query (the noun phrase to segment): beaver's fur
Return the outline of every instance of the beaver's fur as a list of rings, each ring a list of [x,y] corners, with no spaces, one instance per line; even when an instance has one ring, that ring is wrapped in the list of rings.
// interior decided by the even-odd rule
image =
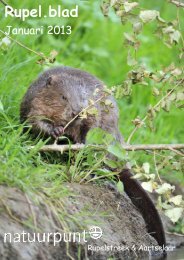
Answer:
[[[55,138],[62,134],[62,128],[83,109],[89,105],[90,100],[94,101],[100,98],[104,93],[104,84],[95,77],[86,72],[77,69],[66,67],[59,67],[48,70],[40,75],[38,79],[30,86],[23,99],[21,104],[20,115],[21,122],[28,121],[32,126],[32,131],[37,134],[37,133],[41,132],[48,136],[52,136]],[[78,117],[65,131],[65,135],[69,136],[73,141],[75,143],[84,143],[87,132],[92,128],[99,127],[111,133],[118,141],[123,142],[118,128],[118,111],[116,103],[112,97],[108,96],[100,102],[98,102],[94,105],[97,110],[97,116],[88,114],[88,116],[85,120]],[[105,106],[104,101],[108,99],[113,103],[109,106]]]
[[[42,133],[47,136],[51,136],[56,138],[63,134],[63,129],[66,125],[69,122],[85,108],[89,105],[90,100],[97,100],[104,95],[105,88],[103,82],[102,82],[92,75],[81,70],[68,67],[59,67],[48,70],[39,76],[37,80],[30,86],[23,99],[21,105],[20,114],[21,122],[28,121],[32,126],[32,133],[37,134]],[[123,139],[118,129],[118,111],[116,103],[113,97],[105,95],[105,99],[93,104],[97,111],[97,115],[88,114],[87,118],[83,118],[77,117],[66,129],[64,133],[66,135],[72,139],[74,143],[85,143],[87,133],[91,128],[99,127],[110,133],[121,143],[123,143]],[[165,244],[165,236],[164,231],[160,217],[153,203],[146,192],[141,186],[137,180],[133,179],[129,169],[123,169],[118,178],[123,181],[126,193],[128,194],[134,204],[140,211],[144,218],[147,225],[148,232],[156,239],[159,245],[163,247]],[[109,100],[111,101],[110,107],[105,105],[105,100]]]

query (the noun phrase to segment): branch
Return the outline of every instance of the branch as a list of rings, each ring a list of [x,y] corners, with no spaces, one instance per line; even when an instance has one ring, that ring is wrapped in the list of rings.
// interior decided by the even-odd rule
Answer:
[[[4,6],[8,6],[8,5],[4,0],[0,0],[0,1]]]
[[[10,39],[11,40],[15,42],[17,44],[28,51],[33,53],[40,57],[44,60],[46,60],[46,56],[43,54],[35,51],[26,46],[20,42],[11,37],[6,33],[4,31],[0,30],[0,32]],[[8,5],[4,0],[0,0],[0,4],[1,2],[4,6],[8,6]],[[13,13],[14,15],[14,12]]]
[[[105,94],[104,94],[98,98],[98,99],[94,101],[95,102],[91,104],[84,108],[73,118],[72,119],[72,120],[67,123],[64,127],[63,130],[67,130],[65,129],[68,128],[70,124],[74,122],[75,120],[76,119],[83,113],[92,107],[97,103],[101,101],[103,101],[101,100],[107,96],[106,92]]]
[[[10,39],[10,40],[14,41],[14,42],[30,52],[31,52],[37,55],[38,56],[39,56],[43,59],[45,60],[47,58],[42,54],[37,52],[31,49],[20,42],[11,37],[6,33],[0,29],[0,32]]]
[[[180,150],[184,149],[184,144],[150,144],[146,145],[139,144],[137,145],[122,145],[122,148],[127,151],[131,151],[150,150],[169,150],[173,151],[176,150]],[[63,153],[66,151],[70,150],[77,151],[82,149],[85,147],[93,147],[96,149],[106,149],[106,146],[102,145],[87,145],[83,144],[65,145],[60,145],[55,144],[51,145],[45,145],[38,150],[41,151],[46,152],[53,151],[57,151]],[[34,149],[35,147],[36,146],[32,146],[28,148],[30,149]]]
[[[159,171],[157,165],[156,158],[156,154],[154,150],[153,155],[153,156],[155,168],[156,173],[161,184],[162,184],[162,181],[160,177]]]
[[[183,3],[179,1],[174,0],[170,0],[170,4],[171,3],[177,6],[178,7],[184,7],[184,3]]]
[[[83,114],[81,113],[83,113],[92,107],[97,103],[101,101],[103,101],[101,100],[107,96],[107,93],[104,93],[103,95],[98,98],[98,99],[94,101],[95,102],[91,104],[84,108],[75,116],[64,126],[63,131],[65,131],[70,125],[71,124],[79,117]],[[59,139],[56,139],[54,143],[54,145],[57,145],[57,140]]]
[[[8,6],[10,5],[3,0],[0,0],[0,1],[5,7]],[[15,15],[14,10],[13,13],[12,11],[13,15]]]
[[[154,110],[159,107],[162,102],[163,101],[168,98],[179,85],[184,82],[184,79],[181,79],[169,92],[158,101],[158,103],[156,103],[153,107]],[[128,138],[127,142],[129,145],[132,138],[135,133],[143,124],[147,119],[148,117],[148,115],[147,115],[141,120],[142,124],[140,125],[136,125],[132,132],[131,133]]]
[[[179,233],[175,233],[166,231],[165,233],[170,234],[168,235],[173,235],[177,236],[184,237],[184,235]]]

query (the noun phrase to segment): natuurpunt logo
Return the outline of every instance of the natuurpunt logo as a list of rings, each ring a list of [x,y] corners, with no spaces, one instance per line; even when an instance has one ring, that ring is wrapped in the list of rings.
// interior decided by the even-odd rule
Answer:
[[[91,238],[96,240],[101,238],[103,234],[102,230],[100,227],[96,226],[91,226],[88,231],[84,230],[83,232],[72,232],[64,233],[66,232],[61,233],[59,232],[45,233],[47,232],[41,233],[31,233],[23,231],[20,233],[4,233],[4,243],[37,243],[35,242],[44,243],[51,243],[55,246],[61,242],[67,242],[65,243],[71,242],[86,243]]]

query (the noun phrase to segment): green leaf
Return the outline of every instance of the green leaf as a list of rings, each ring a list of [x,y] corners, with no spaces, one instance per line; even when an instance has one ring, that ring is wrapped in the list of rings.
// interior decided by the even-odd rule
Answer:
[[[119,143],[115,143],[117,144],[110,145],[108,146],[107,151],[118,158],[118,159],[122,160],[126,160],[126,152],[121,146]]]
[[[119,180],[116,186],[117,186],[117,189],[120,194],[123,194],[124,192],[124,187],[123,182]]]
[[[148,181],[150,182],[142,182],[142,184],[141,184],[144,189],[149,192],[153,192],[154,187],[152,186],[154,186],[152,181]]]
[[[170,220],[174,223],[175,223],[179,220],[182,215],[183,211],[183,208],[177,207],[175,208],[166,210],[165,213],[165,215],[169,217]]]
[[[171,202],[175,204],[177,206],[179,206],[181,204],[182,200],[182,195],[176,195],[178,196],[171,197],[169,200],[169,202]]]
[[[124,5],[125,12],[129,12],[130,11],[139,5],[137,2],[133,2],[129,3],[130,2],[125,2]]]
[[[111,6],[114,6],[117,2],[117,0],[111,0],[110,3]]]
[[[4,37],[0,42],[0,46],[1,48],[6,50],[11,43],[10,39],[8,37]]]
[[[114,138],[112,135],[105,131],[100,128],[93,128],[95,129],[91,129],[88,133],[86,139],[86,144],[96,144],[100,145],[104,144],[108,144],[113,143],[111,142],[115,139]]]
[[[137,40],[136,39],[134,35],[129,33],[126,33],[125,31],[124,35],[127,41],[131,43],[136,43]]]
[[[161,184],[163,185],[159,185],[159,186],[156,190],[157,193],[160,194],[164,194],[169,192],[169,193],[175,189],[175,186],[170,185],[172,184],[166,183]]]
[[[159,92],[158,88],[154,87],[152,91],[154,96],[159,96],[160,94],[160,90]]]
[[[106,175],[109,173],[109,174],[112,172],[106,169],[105,169],[100,168],[96,170],[95,173],[99,175],[103,175],[101,176]]]
[[[142,22],[134,22],[133,25],[133,29],[134,33],[139,34],[142,30],[143,26]]]
[[[150,173],[150,164],[147,162],[143,163],[143,166],[142,167],[145,173],[148,174]]]
[[[146,11],[141,11],[139,16],[141,20],[145,23],[147,23],[154,20],[159,16],[159,12],[155,10],[144,10]]]
[[[107,166],[113,169],[117,168],[118,167],[118,163],[115,161],[107,159],[105,159],[104,162]]]
[[[87,111],[88,114],[98,116],[98,112],[97,108],[93,107],[91,109],[90,107]]]
[[[136,174],[131,178],[135,179],[139,179],[143,177],[143,174],[142,173],[138,173]]]
[[[184,99],[184,93],[180,92],[179,91],[176,95],[176,101],[183,101]]]
[[[4,111],[4,107],[2,101],[0,99],[0,111]]]
[[[105,105],[108,106],[112,107],[113,105],[112,101],[110,99],[106,99],[105,101]]]
[[[174,32],[170,34],[171,43],[178,43],[180,39],[181,35],[181,33],[177,30],[174,31]]]
[[[108,1],[104,1],[101,5],[101,9],[104,16],[108,16],[109,12],[110,2]]]

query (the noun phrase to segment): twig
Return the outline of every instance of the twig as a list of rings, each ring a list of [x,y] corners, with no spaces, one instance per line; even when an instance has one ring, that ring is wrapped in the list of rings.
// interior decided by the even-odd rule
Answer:
[[[9,4],[4,1],[5,0],[0,0],[0,1],[6,8],[8,6],[9,8]],[[15,14],[14,9],[12,12],[14,16]],[[19,16],[18,18],[20,18]]]
[[[136,145],[122,145],[122,148],[127,151],[131,151],[150,150],[180,150],[184,149],[184,144],[138,144]],[[63,153],[66,151],[70,150],[77,151],[82,149],[87,146],[90,147],[92,147],[96,149],[106,149],[106,146],[102,145],[86,145],[82,144],[66,145],[60,145],[55,144],[51,145],[45,145],[39,149],[41,150],[40,151],[46,152],[53,151],[57,151]],[[34,146],[32,146],[27,148],[31,149],[33,149],[36,147]]]
[[[4,6],[8,6],[8,5],[4,0],[0,0],[0,1]]]
[[[184,153],[181,152],[173,148],[170,148],[170,150],[181,156],[184,156]]]
[[[10,39],[10,40],[14,41],[14,42],[28,51],[33,53],[45,60],[47,58],[42,54],[37,52],[31,49],[20,42],[11,37],[6,33],[0,29],[0,32]]]
[[[179,1],[174,0],[170,0],[170,4],[171,3],[177,6],[178,7],[184,7],[184,3],[183,3]]]
[[[41,150],[40,151],[48,152],[51,151],[57,151],[63,153],[66,151],[70,150],[70,149],[74,151],[77,151],[83,149],[85,145],[84,144],[68,145],[60,145],[54,144],[52,145],[45,145],[39,149]],[[34,149],[34,146],[29,147],[32,149]]]
[[[105,98],[107,94],[106,93],[103,95],[95,101],[94,102],[94,103],[89,105],[83,109],[73,118],[72,119],[72,120],[67,123],[63,129],[63,130],[67,130],[65,129],[68,128],[68,127],[74,120],[75,122],[75,118],[76,120],[81,114],[89,109],[94,106],[94,104],[98,103],[100,101],[104,98]]]
[[[163,101],[170,96],[177,87],[183,82],[184,82],[184,79],[181,79],[171,90],[156,103],[154,107],[153,105],[153,109],[156,109],[162,102]],[[135,127],[128,138],[127,143],[128,144],[130,144],[130,142],[132,138],[135,133],[143,124],[147,119],[148,117],[148,115],[147,115],[141,120],[142,124],[140,125],[136,125]]]
[[[28,51],[33,53],[45,60],[47,58],[42,54],[37,52],[31,49],[20,42],[11,37],[6,33],[4,31],[0,30],[0,32],[10,39],[10,40],[14,41],[14,42]],[[5,6],[9,6],[4,0],[0,0],[1,3]],[[14,15],[14,12],[13,13]]]
[[[183,234],[175,233],[170,232],[166,231],[167,234],[172,235],[184,237],[184,235]]]
[[[158,167],[157,168],[156,155],[155,151],[154,149],[153,156],[154,162],[156,173],[161,184],[162,184],[162,181],[160,177]]]
[[[71,124],[83,113],[92,107],[97,103],[102,100],[102,99],[106,97],[107,94],[106,93],[103,95],[95,101],[93,102],[95,103],[91,104],[84,108],[74,117],[64,126],[63,131],[65,131],[69,126]],[[58,145],[57,144],[58,139],[56,139],[54,143],[54,145]]]

